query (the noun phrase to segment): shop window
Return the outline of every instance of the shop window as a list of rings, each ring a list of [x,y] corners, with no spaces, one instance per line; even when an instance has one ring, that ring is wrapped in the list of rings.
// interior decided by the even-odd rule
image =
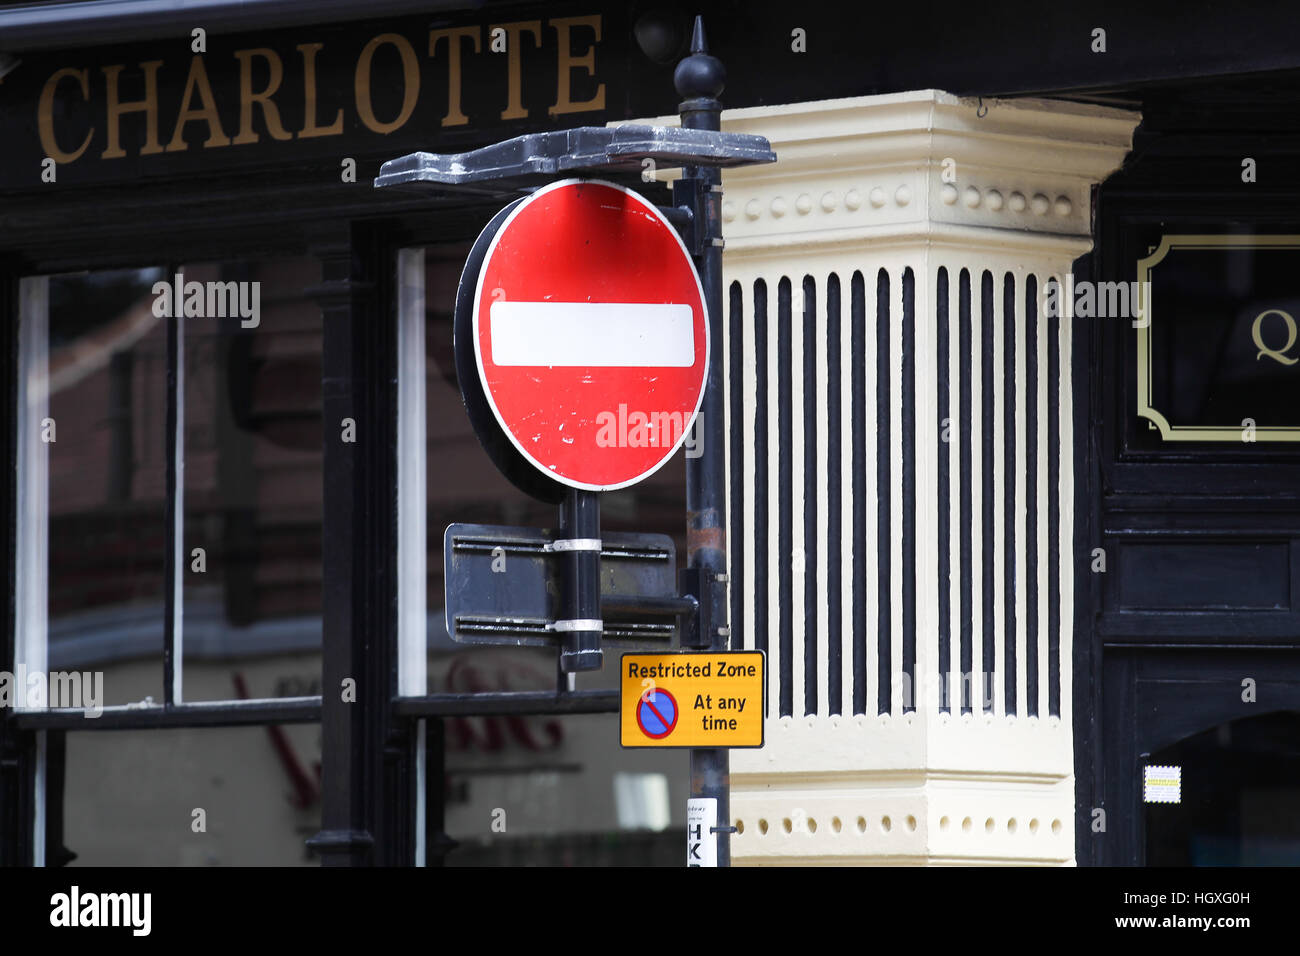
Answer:
[[[303,290],[319,281],[319,267],[313,259],[288,259],[259,264],[189,266],[187,280],[258,283],[257,323],[241,317],[185,322],[183,349],[184,500],[182,616],[178,658],[183,664],[185,701],[319,695],[321,667],[322,523],[321,318],[319,306],[304,297]],[[247,666],[275,657],[274,677],[258,687]]]
[[[1279,712],[1224,723],[1155,752],[1145,761],[1146,765],[1179,767],[1181,779],[1179,803],[1144,803],[1147,866],[1300,866],[1300,823],[1294,810],[1300,801],[1300,756],[1295,745],[1300,736],[1300,712]]]
[[[101,673],[106,677],[81,691],[87,706],[163,701],[162,658],[168,547],[167,473],[168,323],[153,314],[151,287],[165,272],[160,268],[24,279],[21,290],[18,539],[16,595],[18,662],[38,688],[49,670]],[[49,703],[76,704],[69,700],[51,702],[27,689],[15,705],[38,709]]]
[[[28,674],[74,672],[91,675],[80,701],[27,696],[15,704],[27,709],[63,706],[150,708],[210,701],[319,695],[320,674],[321,514],[320,310],[303,292],[319,280],[319,264],[307,258],[188,264],[28,278],[21,281],[18,452],[17,662]]]
[[[457,288],[471,243],[459,242],[403,250],[398,254],[399,468],[399,688],[402,695],[553,690],[557,684],[557,650],[547,647],[486,646],[457,643],[447,633],[444,608],[443,536],[448,524],[461,522],[555,528],[559,507],[530,496],[505,478],[479,443],[461,397],[454,354],[453,319]],[[458,717],[445,719],[445,827],[460,846],[447,857],[447,865],[679,863],[688,785],[688,762],[684,753],[623,750],[618,743],[616,714],[575,716]],[[685,450],[643,483],[601,495],[601,530],[667,534],[675,540],[680,564],[685,558]],[[619,646],[606,646],[603,671],[577,675],[577,689],[616,689]]]
[[[320,861],[304,842],[320,830],[320,727],[313,725],[125,731],[111,733],[67,732],[62,789],[63,827],[60,846],[47,847],[47,857],[75,866],[205,866],[316,865]]]

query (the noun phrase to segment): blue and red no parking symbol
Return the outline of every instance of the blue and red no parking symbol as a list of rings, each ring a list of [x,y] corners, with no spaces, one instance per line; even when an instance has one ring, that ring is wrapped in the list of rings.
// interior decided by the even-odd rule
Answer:
[[[669,735],[675,727],[679,716],[679,710],[675,698],[666,690],[656,687],[642,695],[638,703],[636,714],[637,724],[641,731],[652,739],[661,739]]]

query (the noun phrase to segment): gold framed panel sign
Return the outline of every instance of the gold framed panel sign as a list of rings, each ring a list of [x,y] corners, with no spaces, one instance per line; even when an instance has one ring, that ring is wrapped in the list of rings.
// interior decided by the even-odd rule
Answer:
[[[1198,234],[1164,236],[1137,264],[1138,307],[1134,311],[1137,398],[1136,412],[1164,442],[1300,442],[1300,235]]]

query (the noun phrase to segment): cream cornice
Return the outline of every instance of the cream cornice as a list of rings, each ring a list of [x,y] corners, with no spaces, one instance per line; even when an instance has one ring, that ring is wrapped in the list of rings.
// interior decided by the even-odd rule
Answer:
[[[833,253],[869,249],[876,254],[895,251],[921,251],[941,255],[945,253],[976,255],[990,252],[988,228],[932,220],[877,224],[811,231],[798,239],[800,254]],[[1089,251],[1091,244],[1087,237],[1069,233],[1061,234],[1008,229],[999,231],[997,253],[1018,254],[1036,261],[1053,258],[1068,262]],[[756,267],[765,260],[789,261],[792,242],[788,232],[737,236],[729,221],[726,225],[726,253],[730,267]]]
[[[1029,237],[1090,237],[1090,189],[1122,163],[1141,115],[1121,110],[1047,99],[971,100],[934,89],[902,93],[723,111],[723,130],[759,134],[769,138],[779,159],[773,164],[725,171],[724,233],[732,253],[792,242],[840,244],[865,239],[932,238],[936,223],[998,231],[1006,243],[1016,233]],[[675,116],[636,121],[674,126]],[[659,173],[666,180],[676,179],[676,170]]]

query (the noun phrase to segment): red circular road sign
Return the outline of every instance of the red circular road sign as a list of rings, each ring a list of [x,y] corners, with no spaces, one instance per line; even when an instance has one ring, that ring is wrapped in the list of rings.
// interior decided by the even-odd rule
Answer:
[[[516,206],[493,237],[478,277],[473,309],[473,340],[479,375],[492,412],[511,442],[534,467],[563,484],[588,490],[610,490],[634,484],[660,468],[684,441],[701,403],[708,366],[709,342],[703,291],[694,264],[677,233],[655,206],[629,189],[604,181],[564,180],[539,189]]]

